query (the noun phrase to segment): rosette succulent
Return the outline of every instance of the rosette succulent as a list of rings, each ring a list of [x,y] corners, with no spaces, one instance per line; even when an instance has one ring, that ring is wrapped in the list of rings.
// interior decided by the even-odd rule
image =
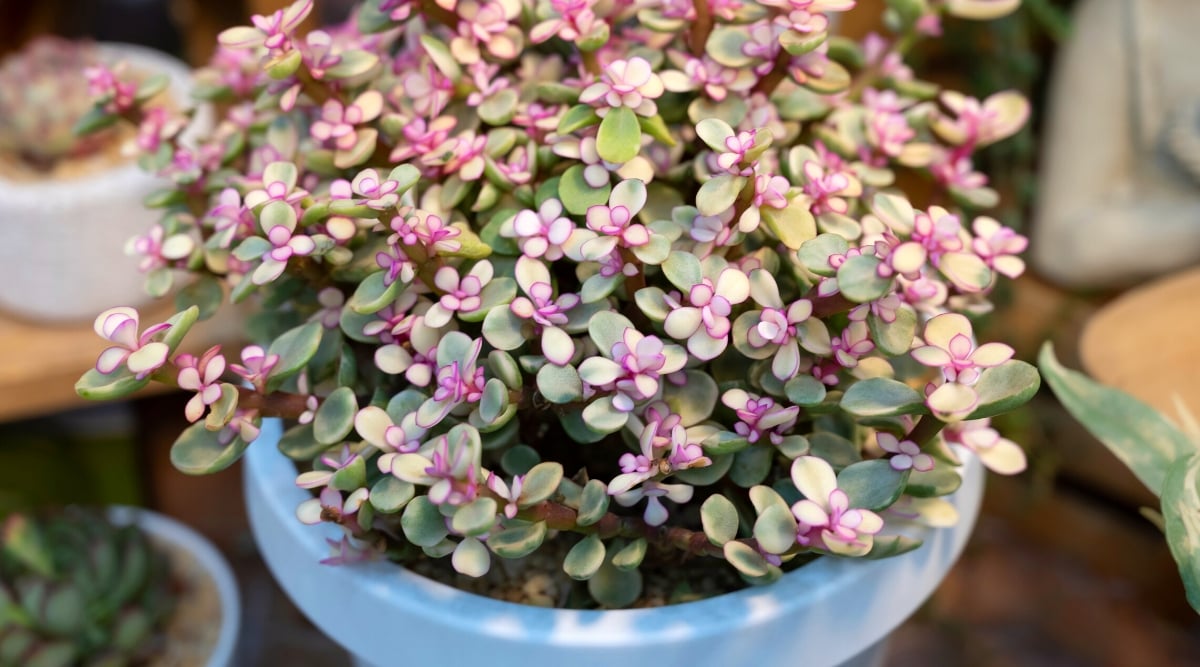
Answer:
[[[296,513],[306,523],[336,523],[346,531],[329,563],[385,556],[401,562],[446,558],[457,573],[480,577],[494,561],[551,548],[599,606],[626,606],[640,595],[642,567],[671,568],[685,562],[732,568],[750,583],[767,583],[814,556],[883,558],[918,546],[889,526],[945,520],[964,451],[977,447],[986,466],[1010,474],[1025,467],[1024,454],[985,421],[1025,402],[1038,388],[1037,372],[1001,343],[979,341],[968,316],[985,312],[996,281],[1021,273],[1024,238],[985,214],[997,196],[972,164],[977,151],[1016,132],[1029,113],[1026,102],[1010,91],[980,101],[915,78],[902,59],[920,40],[1012,3],[891,1],[886,23],[896,34],[859,43],[831,34],[831,14],[854,10],[854,0],[600,2],[512,0],[372,0],[341,26],[297,35],[312,2],[304,1],[226,33],[196,92],[227,111],[212,135],[186,147],[166,135],[144,162],[175,184],[149,200],[164,210],[160,238],[184,238],[146,264],[157,292],[188,271],[175,317],[140,334],[134,314],[122,308],[100,314],[96,331],[117,344],[76,386],[82,396],[110,399],[158,381],[194,392],[172,459],[186,473],[212,473],[233,463],[258,438],[264,417],[288,421],[279,448],[298,462],[298,484],[314,494]],[[176,352],[191,325],[230,303],[254,303],[247,330],[255,345],[194,356]],[[899,186],[914,174],[928,176],[934,198],[914,203]],[[148,123],[151,111],[136,107],[123,116]]]
[[[142,663],[160,646],[162,626],[172,608],[175,594],[165,555],[156,549],[136,526],[116,526],[99,513],[73,508],[47,516],[11,514],[0,528],[0,665],[15,667],[69,667],[75,665],[118,667]]]

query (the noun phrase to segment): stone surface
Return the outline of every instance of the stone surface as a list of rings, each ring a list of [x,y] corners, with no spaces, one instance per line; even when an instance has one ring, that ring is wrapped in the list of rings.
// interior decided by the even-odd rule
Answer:
[[[1200,69],[1194,65],[1200,55],[1200,41],[1195,40],[1195,27],[1200,24],[1200,3],[1193,0],[1081,0],[1076,7],[1072,38],[1059,52],[1053,77],[1037,211],[1031,246],[1033,264],[1042,274],[1062,284],[1078,287],[1107,287],[1125,285],[1200,261]]]

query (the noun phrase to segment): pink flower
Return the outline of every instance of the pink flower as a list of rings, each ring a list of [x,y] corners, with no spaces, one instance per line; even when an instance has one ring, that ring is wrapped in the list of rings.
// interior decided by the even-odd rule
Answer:
[[[958,444],[971,449],[988,469],[999,474],[1012,475],[1024,471],[1027,465],[1025,453],[1018,444],[1001,436],[996,430],[990,427],[990,419],[985,419],[965,421],[947,424],[942,433],[946,442]]]
[[[166,363],[170,350],[166,343],[154,340],[155,335],[166,331],[171,325],[167,323],[161,323],[148,328],[138,336],[139,315],[136,309],[129,307],[115,307],[102,312],[94,321],[94,330],[102,338],[115,344],[99,354],[95,369],[102,374],[111,374],[124,364],[139,379],[143,379]]]
[[[715,283],[706,277],[692,287],[688,294],[688,306],[683,306],[678,300],[668,297],[668,305],[673,308],[664,321],[664,331],[677,340],[686,340],[689,352],[699,360],[711,360],[720,355],[727,347],[731,324],[729,317],[734,306],[748,299],[750,287],[746,274],[739,269],[729,267],[721,271]]]
[[[509,225],[501,229],[501,234],[506,237],[515,238],[523,254],[532,258],[543,258],[550,261],[561,259],[564,255],[563,245],[569,240],[576,229],[575,223],[569,218],[563,215],[563,207],[559,199],[549,198],[535,211],[526,209],[518,212]]]
[[[313,6],[313,0],[298,0],[285,8],[278,10],[270,15],[254,15],[251,19],[254,27],[240,26],[224,30],[218,37],[219,42],[226,47],[236,49],[251,49],[262,45],[274,52],[291,50],[291,36],[311,11]]]
[[[126,245],[126,254],[141,257],[138,267],[140,271],[147,272],[160,268],[171,266],[190,256],[195,248],[195,240],[186,233],[177,233],[165,238],[165,232],[162,224],[155,224],[145,235],[132,238]]]
[[[941,369],[945,381],[971,386],[978,380],[981,370],[998,366],[1008,361],[1015,352],[1010,346],[1000,343],[989,343],[976,347],[970,322],[965,316],[955,313],[946,313],[930,319],[925,326],[924,338],[926,345],[912,349],[911,354],[919,363]]]
[[[195,422],[202,416],[206,407],[212,405],[220,399],[222,394],[220,383],[220,379],[226,368],[225,358],[220,353],[220,345],[210,348],[198,358],[188,354],[178,355],[174,363],[180,368],[177,380],[180,389],[196,392],[185,407],[185,415],[189,422]]]
[[[990,267],[998,273],[1015,279],[1024,272],[1025,262],[1015,255],[1025,251],[1028,245],[1028,239],[1009,228],[1003,226],[997,221],[989,217],[979,217],[972,223],[975,236],[972,242],[972,250]]]
[[[242,364],[230,364],[229,368],[260,391],[264,391],[266,380],[270,373],[279,362],[280,358],[278,354],[267,354],[262,347],[254,345],[244,347],[240,354]]]
[[[610,358],[592,357],[585,359],[579,368],[581,378],[589,385],[606,390],[616,390],[612,402],[614,409],[623,412],[632,412],[636,403],[651,399],[658,394],[660,377],[680,370],[686,361],[686,355],[677,347],[670,351],[657,336],[647,336],[630,327],[624,330],[621,341],[614,344],[610,353]]]
[[[628,60],[620,59],[612,61],[604,68],[599,81],[587,87],[580,96],[579,102],[597,107],[597,114],[604,116],[609,108],[628,107],[641,116],[650,117],[657,114],[657,107],[653,100],[661,96],[664,91],[663,82],[653,71],[649,62],[639,56]]]
[[[792,511],[798,523],[797,542],[803,546],[826,550],[843,555],[861,556],[869,552],[873,544],[873,536],[883,528],[883,519],[872,511],[852,508],[845,492],[838,488],[835,474],[829,463],[816,456],[802,456],[794,460],[791,471],[792,481],[805,498],[792,505]]]
[[[911,440],[901,440],[891,433],[879,431],[876,435],[877,442],[880,448],[893,455],[888,459],[893,470],[902,471],[911,469],[920,472],[926,472],[932,470],[934,466],[934,460],[930,455],[922,452],[919,445]]]
[[[773,399],[756,395],[740,389],[730,389],[723,393],[721,399],[722,403],[735,411],[739,421],[735,426],[735,432],[744,437],[751,443],[756,443],[764,436],[774,444],[780,444],[787,432],[795,426],[799,411],[798,405],[785,407],[776,403]]]
[[[325,102],[321,109],[321,115],[310,127],[310,134],[317,141],[334,146],[340,151],[349,151],[359,143],[359,133],[357,127],[365,124],[378,118],[383,108],[384,101],[381,92],[369,90],[359,95],[350,105],[344,105],[336,99],[331,98]]]
[[[485,259],[476,263],[466,275],[460,275],[457,269],[449,266],[442,266],[435,274],[434,283],[438,290],[442,292],[442,296],[425,314],[426,325],[439,329],[449,323],[455,313],[469,313],[479,310],[482,304],[480,295],[484,288],[491,280],[494,274],[491,262]]]

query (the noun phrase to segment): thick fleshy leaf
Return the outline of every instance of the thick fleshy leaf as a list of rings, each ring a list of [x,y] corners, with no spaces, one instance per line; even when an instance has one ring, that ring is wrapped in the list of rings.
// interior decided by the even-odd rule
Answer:
[[[785,390],[788,400],[797,405],[804,407],[820,404],[825,398],[827,394],[827,388],[823,383],[810,375],[804,374],[792,378],[785,384]]]
[[[406,538],[415,545],[425,547],[431,547],[439,543],[447,536],[448,532],[444,518],[438,508],[424,496],[418,496],[406,505],[401,520],[401,527]]]
[[[998,366],[984,370],[974,388],[978,403],[967,419],[979,419],[1006,413],[1028,402],[1037,393],[1041,381],[1037,370],[1030,364],[1017,360],[1012,360]]]
[[[268,356],[274,354],[279,356],[279,361],[268,375],[270,382],[276,384],[300,371],[316,354],[320,344],[323,332],[322,323],[314,321],[289,330],[277,338],[270,346],[267,352]]]
[[[319,406],[315,414],[313,424],[313,434],[317,441],[328,445],[332,445],[342,441],[353,429],[358,411],[357,399],[352,388],[343,386],[334,390]]]
[[[636,115],[632,109],[624,106],[610,109],[601,122],[596,138],[596,149],[602,159],[608,162],[623,164],[637,156],[641,146],[641,129]]]
[[[192,425],[183,432],[171,447],[170,458],[175,468],[186,474],[195,475],[208,474],[222,470],[236,462],[244,452],[248,445],[241,437],[235,437],[225,444],[219,440],[219,432],[209,431],[201,421]]]
[[[312,423],[296,425],[284,432],[278,444],[279,451],[292,460],[300,462],[309,462],[329,447],[315,440],[312,430]]]
[[[829,256],[834,255],[844,255],[849,249],[849,243],[843,238],[833,234],[821,234],[803,243],[797,253],[798,258],[805,268],[817,275],[828,277],[836,274],[836,270],[829,265]]]
[[[608,493],[607,486],[603,481],[596,479],[591,479],[584,486],[580,498],[576,523],[581,526],[589,526],[599,521],[607,512],[609,505],[610,497]]]
[[[588,592],[597,603],[610,608],[620,608],[629,606],[641,596],[643,580],[641,572],[636,569],[622,569],[615,566],[610,560],[605,562],[592,578],[588,580]]]
[[[546,523],[541,521],[530,524],[507,527],[502,531],[490,535],[487,541],[487,546],[498,556],[509,559],[521,558],[528,555],[540,547],[546,538],[547,530]]]
[[[93,368],[88,370],[74,385],[76,393],[83,398],[90,400],[109,400],[126,397],[150,384],[150,378],[136,379],[134,374],[123,368],[108,374],[103,374]]]
[[[839,289],[846,298],[857,303],[865,303],[883,297],[892,285],[892,279],[881,277],[877,271],[881,263],[878,258],[866,255],[859,255],[848,259],[837,269],[837,280]]]
[[[569,551],[563,561],[563,571],[572,578],[578,580],[586,580],[594,576],[604,562],[606,553],[605,547],[598,535],[592,533],[574,545]]]
[[[879,350],[889,355],[899,356],[908,353],[914,341],[917,325],[917,316],[914,310],[908,306],[903,306],[895,311],[895,320],[889,324],[873,313],[868,318],[868,323],[872,339]]]
[[[754,525],[753,533],[760,546],[769,553],[778,554],[783,554],[796,545],[798,524],[789,507],[781,504],[771,504],[758,517]]]
[[[369,495],[369,501],[376,511],[385,514],[390,514],[398,512],[406,506],[415,496],[415,486],[408,482],[403,481],[389,475],[382,478],[371,487]]]
[[[719,215],[732,208],[746,182],[746,178],[723,174],[706,181],[702,186],[696,196],[696,206],[702,215],[711,216]]]
[[[939,466],[928,472],[910,471],[904,492],[912,496],[920,498],[928,498],[944,496],[954,492],[961,486],[962,481],[961,477],[956,470],[943,465]]]
[[[394,302],[397,294],[402,286],[399,280],[393,282],[389,285],[385,285],[386,272],[380,271],[368,276],[360,283],[347,303],[347,307],[361,315],[366,315],[375,313]]]
[[[420,36],[420,43],[436,67],[451,81],[460,81],[464,76],[457,60],[446,45],[431,34],[426,33]]]
[[[583,128],[598,124],[600,119],[592,106],[581,104],[577,104],[569,109],[562,116],[557,127],[557,134],[565,136]]]
[[[713,151],[723,152],[728,150],[725,144],[726,139],[733,137],[735,133],[734,129],[727,123],[717,118],[705,118],[695,125],[695,132]]]
[[[859,381],[850,386],[842,396],[840,407],[847,412],[858,417],[884,417],[923,413],[925,399],[918,391],[899,381],[887,378],[877,377]]]
[[[956,383],[948,382],[936,388],[926,399],[926,404],[932,412],[944,421],[958,421],[966,418],[974,409],[978,402],[978,397],[974,388]]]
[[[895,470],[888,461],[881,459],[858,462],[846,467],[837,475],[838,485],[849,497],[851,507],[879,511],[888,508],[897,501],[904,490],[908,477],[908,473]]]
[[[720,392],[716,381],[707,373],[689,370],[685,372],[685,380],[683,384],[663,383],[663,400],[670,406],[672,411],[680,416],[684,427],[697,424],[709,418],[715,408]]]
[[[836,469],[841,469],[859,461],[862,459],[858,446],[846,438],[836,433],[825,431],[819,431],[809,436],[810,454],[823,460]]]
[[[591,428],[601,433],[615,433],[625,426],[630,414],[618,410],[612,405],[612,401],[605,397],[591,402],[583,411],[583,421]]]
[[[468,537],[458,544],[451,557],[451,562],[456,572],[472,577],[480,577],[486,574],[490,568],[490,555],[483,543],[473,537]]]
[[[763,556],[750,546],[738,541],[729,541],[723,547],[724,557],[733,567],[743,574],[750,577],[763,577],[769,573],[769,566]]]
[[[790,473],[793,484],[805,497],[825,508],[830,493],[837,488],[837,479],[833,469],[828,462],[818,456],[803,456],[793,461]]]
[[[493,527],[497,513],[497,504],[494,499],[487,497],[480,497],[469,503],[458,508],[452,519],[452,529],[457,533],[470,536],[477,536],[489,532]]]
[[[564,172],[558,183],[558,195],[565,209],[570,213],[576,215],[585,215],[591,206],[602,205],[608,202],[612,187],[606,183],[603,187],[597,188],[590,185],[585,179],[585,166],[581,164],[574,164]]]
[[[491,345],[501,350],[510,351],[521,347],[526,341],[522,328],[525,322],[507,307],[492,308],[483,320],[482,333],[485,340]]]
[[[538,371],[536,378],[539,393],[549,401],[556,404],[564,404],[583,399],[583,387],[579,372],[573,366],[558,366],[551,364],[547,364]]]
[[[763,483],[770,473],[776,452],[770,447],[750,447],[737,452],[734,456],[733,464],[729,472],[729,479],[736,485],[743,488],[749,488]]]
[[[921,540],[902,535],[889,535],[883,536],[875,535],[873,539],[873,543],[869,552],[862,557],[870,560],[894,557],[917,549],[923,544]]]
[[[721,494],[714,494],[708,497],[700,508],[700,515],[704,533],[713,544],[720,546],[736,538],[739,524],[739,517],[734,504]]]
[[[793,250],[798,250],[807,242],[814,239],[818,235],[816,221],[808,207],[802,200],[797,199],[792,201],[783,209],[776,209],[768,207],[760,209],[763,222],[768,230],[786,246]]]
[[[563,477],[563,469],[561,464],[556,462],[544,462],[536,465],[526,474],[520,495],[518,499],[518,507],[525,508],[537,504],[547,499],[556,492]]]
[[[691,253],[678,251],[671,253],[662,264],[663,273],[672,284],[685,293],[702,280],[703,276],[700,261]]]
[[[1021,0],[948,0],[945,7],[950,14],[959,18],[984,21],[1000,18],[1013,12],[1020,6]]]
[[[648,545],[647,541],[643,538],[638,538],[623,547],[613,556],[612,561],[613,566],[619,569],[626,570],[636,570],[640,565],[646,553]]]
[[[1168,471],[1176,462],[1193,454],[1197,450],[1185,434],[1169,422],[1157,411],[1125,392],[1101,385],[1083,374],[1064,368],[1054,356],[1053,347],[1047,342],[1039,356],[1039,366],[1047,382],[1065,408],[1119,459],[1154,493],[1161,496]]]
[[[623,336],[626,329],[634,328],[632,322],[620,314],[610,311],[602,311],[595,314],[588,323],[588,332],[593,341],[602,353],[606,355],[610,355],[614,345],[623,340]]]
[[[942,255],[938,263],[938,270],[957,287],[964,292],[978,292],[983,290],[991,284],[993,277],[992,271],[983,260],[973,253],[961,252],[952,252]]]

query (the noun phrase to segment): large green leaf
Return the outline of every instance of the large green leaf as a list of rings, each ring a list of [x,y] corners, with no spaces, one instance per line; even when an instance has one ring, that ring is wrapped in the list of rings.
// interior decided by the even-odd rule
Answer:
[[[1168,469],[1177,461],[1195,452],[1196,448],[1183,433],[1153,409],[1125,392],[1102,385],[1082,374],[1063,367],[1054,356],[1052,344],[1046,343],[1039,354],[1039,366],[1044,377],[1062,404],[1083,426],[1103,443],[1154,493],[1161,496]]]
[[[624,106],[610,109],[601,122],[597,133],[596,148],[601,158],[611,163],[626,163],[639,153],[641,145],[641,129],[636,115],[632,109]]]
[[[1200,479],[1200,455],[1194,454],[1175,461],[1168,471],[1162,487],[1162,509],[1167,542],[1172,554],[1177,562],[1188,600],[1196,611],[1200,612],[1200,489],[1197,484]]]
[[[222,442],[218,439],[220,432],[206,430],[204,422],[197,422],[184,431],[170,449],[170,460],[177,469],[186,474],[194,475],[207,474],[219,471],[231,465],[239,459],[249,444],[237,436],[227,443]]]
[[[974,420],[1006,413],[1028,402],[1037,392],[1040,386],[1040,377],[1036,369],[1028,363],[1017,360],[1011,360],[1001,365],[984,371],[975,387],[978,403],[967,419]]]

